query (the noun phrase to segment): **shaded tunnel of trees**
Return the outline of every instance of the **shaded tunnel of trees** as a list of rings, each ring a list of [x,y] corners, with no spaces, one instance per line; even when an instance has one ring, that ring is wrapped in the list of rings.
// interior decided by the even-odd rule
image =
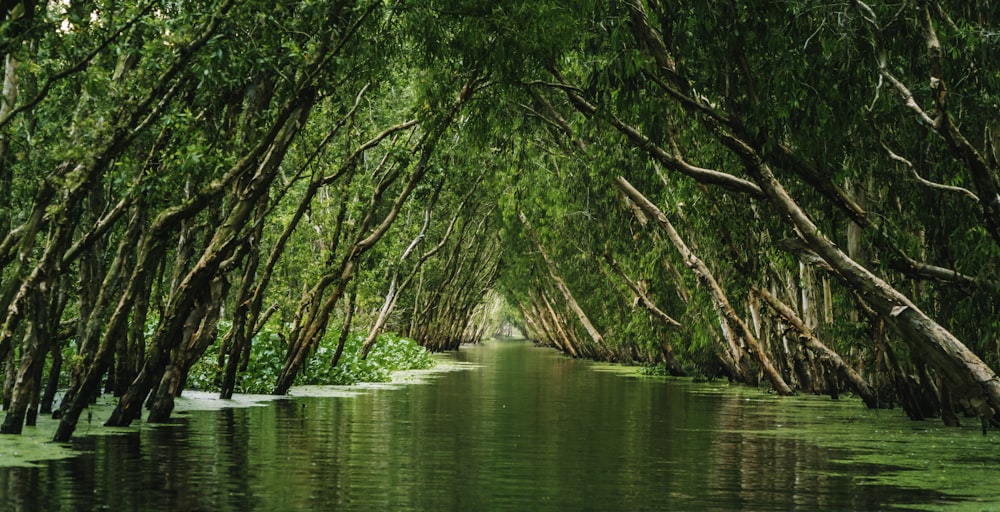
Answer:
[[[218,354],[218,392],[230,398],[250,367],[261,329],[277,332],[284,360],[271,392],[284,395],[322,347],[336,365],[352,329],[364,336],[359,355],[367,355],[383,332],[399,332],[431,350],[449,350],[492,334],[502,321],[573,357],[658,365],[671,374],[726,379],[788,393],[856,394],[869,407],[902,407],[911,418],[1000,425],[1000,317],[997,310],[1000,247],[1000,5],[988,1],[815,2],[600,0],[569,2],[506,0],[298,0],[293,2],[120,0],[0,0],[0,53],[3,57],[0,133],[0,362],[4,367],[2,433],[18,433],[43,413],[60,418],[56,440],[69,440],[83,410],[103,393],[119,397],[108,425],[129,425],[148,409],[149,421],[167,420],[192,368],[212,346]]]

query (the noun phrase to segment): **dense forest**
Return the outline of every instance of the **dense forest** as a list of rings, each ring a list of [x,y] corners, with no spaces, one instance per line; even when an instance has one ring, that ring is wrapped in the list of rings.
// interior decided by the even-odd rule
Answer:
[[[332,367],[368,356],[385,332],[407,337],[432,351],[454,349],[509,325],[574,357],[645,364],[667,373],[763,386],[778,393],[856,394],[869,407],[902,407],[911,418],[1000,425],[1000,318],[997,311],[1000,266],[1000,5],[989,1],[811,2],[730,1],[300,0],[291,2],[118,0],[2,0],[0,5],[3,69],[0,123],[0,361],[4,366],[2,433],[18,433],[43,413],[61,419],[55,440],[68,441],[87,406],[104,393],[118,398],[108,425],[129,425],[147,410],[149,421],[165,421],[196,364],[214,367],[213,389],[230,398],[266,349],[281,360],[267,391],[284,395],[308,365]]]

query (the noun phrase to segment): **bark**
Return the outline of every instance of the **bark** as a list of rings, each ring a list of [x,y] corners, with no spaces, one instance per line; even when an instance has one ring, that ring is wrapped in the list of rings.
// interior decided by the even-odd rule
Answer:
[[[723,327],[728,329],[731,333],[746,342],[750,349],[751,355],[758,363],[776,391],[783,395],[790,395],[794,392],[786,383],[746,324],[731,305],[723,289],[705,263],[696,256],[687,246],[662,211],[623,178],[619,177],[615,181],[620,190],[643,209],[647,215],[654,219],[659,227],[665,231],[668,237],[681,255],[685,263],[695,274],[710,294],[722,320]],[[732,368],[737,374],[741,374],[738,369]],[[739,357],[734,354],[733,359],[738,361]]]
[[[414,238],[401,255],[397,263],[397,267],[393,272],[389,288],[374,324],[369,330],[368,334],[362,344],[361,353],[362,360],[367,357],[374,344],[381,329],[397,303],[399,295],[403,292],[403,284],[397,291],[398,271],[398,266],[404,262],[426,236],[426,232],[431,220],[431,212],[437,200],[438,196],[445,181],[442,179],[434,190],[424,213],[424,222],[418,235]],[[419,269],[419,265],[427,259],[421,258],[415,268],[408,274],[407,283],[412,281],[412,277]]]
[[[270,130],[220,178],[205,185],[184,204],[167,209],[157,217],[139,245],[139,256],[128,283],[121,295],[104,332],[92,363],[87,366],[79,383],[71,389],[63,403],[61,420],[55,436],[56,441],[68,441],[76,427],[81,412],[99,393],[100,381],[110,364],[115,340],[126,335],[128,317],[136,300],[137,292],[155,270],[155,263],[161,255],[165,235],[178,227],[180,222],[197,214],[249,171],[272,146],[280,149],[271,153],[270,173],[275,171],[276,158],[282,153],[280,139],[290,140],[289,121],[306,111],[298,98],[294,98],[280,109]],[[141,404],[155,378],[152,374],[162,372],[162,368],[149,368],[149,361],[161,362],[163,346],[157,346],[155,338],[150,353],[145,356],[146,363],[137,374],[135,381],[138,385],[126,393],[112,417],[113,424],[127,424],[138,415],[137,403]],[[251,198],[260,193],[261,180],[256,180],[246,195]],[[203,279],[212,265],[202,265],[194,270],[199,280]],[[211,252],[211,261],[221,261],[224,252],[215,247]],[[190,304],[193,292],[188,287],[178,293],[188,296],[181,301]],[[127,415],[122,415],[122,406],[130,409]],[[176,318],[176,315],[164,314],[163,319]],[[175,321],[172,332],[180,330]],[[219,243],[225,247],[226,241],[220,239]]]
[[[125,352],[117,354],[117,374],[115,378],[117,386],[113,393],[116,398],[124,395],[128,386],[139,373],[145,356],[146,342],[146,327],[150,305],[150,296],[153,285],[154,276],[153,272],[145,272],[140,275],[136,284],[136,290],[131,306],[131,320],[127,327],[123,326],[122,331],[117,337],[126,340]],[[157,255],[155,264],[161,264],[163,260],[163,255]],[[140,206],[137,210],[142,211]]]
[[[996,165],[991,165],[987,158],[973,146],[952,119],[947,102],[948,91],[946,82],[942,74],[942,50],[928,9],[926,5],[920,7],[920,20],[923,25],[924,35],[927,45],[927,54],[930,65],[929,77],[934,110],[929,112],[922,107],[907,86],[890,71],[885,49],[876,45],[876,49],[879,73],[896,91],[905,104],[916,116],[921,125],[931,128],[948,146],[953,157],[964,164],[971,176],[976,187],[977,197],[983,212],[983,223],[996,244],[1000,244],[1000,177]],[[869,15],[865,18],[873,24],[876,31],[881,30],[872,12],[867,8]]]
[[[80,376],[67,392],[60,407],[60,422],[53,439],[57,442],[69,442],[82,412],[99,394],[101,380],[110,364],[111,355],[118,337],[126,334],[129,313],[142,284],[153,271],[156,264],[163,255],[162,246],[163,241],[154,228],[152,236],[145,236],[141,243],[136,265],[128,282],[120,294],[116,306],[107,323],[91,361],[81,369]]]
[[[28,324],[22,341],[20,359],[16,367],[16,377],[13,382],[7,414],[0,428],[0,434],[20,434],[24,425],[34,426],[39,403],[45,358],[52,348],[58,335],[58,319],[62,312],[62,307],[65,303],[59,292],[58,277],[54,277],[53,282],[39,281],[36,289],[26,304],[29,308]]]
[[[478,188],[482,176],[481,174],[474,184],[463,197],[457,206],[446,230],[437,244],[426,252],[422,253],[408,274],[395,290],[390,287],[391,291],[376,321],[375,325],[371,328],[362,348],[362,357],[366,357],[388,315],[395,307],[401,294],[411,285],[429,259],[439,253],[450,241],[456,225],[460,218],[465,212],[466,206]],[[443,180],[436,190],[425,213],[425,223],[419,236],[412,242],[400,259],[401,264],[424,237],[430,220],[431,210],[436,202],[437,196],[445,182]],[[478,230],[474,236],[482,236],[482,231]],[[480,222],[478,227],[483,228],[486,222]],[[395,285],[396,280],[395,275],[391,284]],[[414,304],[418,302],[415,297]]]
[[[987,365],[952,334],[918,308],[909,298],[850,258],[821,232],[751,149],[735,140],[731,140],[750,172],[755,175],[771,203],[779,209],[796,229],[800,238],[817,254],[889,324],[899,333],[915,353],[919,354],[941,374],[960,401],[982,417],[995,421],[1000,420],[1000,379]]]
[[[347,312],[341,330],[333,357],[331,359],[330,366],[335,367],[338,365],[343,353],[347,341],[351,333],[351,327],[356,309],[356,304],[357,290],[355,285],[348,294]]]
[[[175,397],[183,390],[189,370],[202,356],[207,348],[217,339],[220,310],[230,285],[224,277],[218,276],[212,281],[210,296],[193,310],[184,329],[184,339],[174,355],[157,388],[156,398],[151,403],[148,419],[150,423],[164,422],[168,420],[173,410]]]
[[[536,309],[533,304],[526,305],[518,302],[517,306],[523,320],[524,324],[520,330],[526,339],[533,340],[537,344],[544,344],[547,335],[540,327],[536,319]]]
[[[524,213],[519,211],[519,217],[526,232],[542,256],[548,270],[550,279],[568,306],[573,312],[580,323],[584,328],[599,351],[603,353],[609,352],[603,336],[590,320],[588,316],[576,300],[571,291],[560,275],[554,262],[548,254]]]
[[[310,353],[315,350],[325,330],[334,307],[342,296],[350,283],[355,271],[356,263],[355,259],[348,257],[344,262],[339,279],[333,291],[319,306],[298,331],[293,331],[293,336],[289,338],[289,347],[285,363],[272,391],[274,395],[285,395],[293,384],[297,375]]]
[[[17,69],[20,63],[14,54],[8,54],[4,57],[2,89],[0,87],[0,118],[6,117],[17,101],[19,88]],[[12,173],[8,166],[10,146],[7,134],[0,127],[0,190],[8,191],[12,189]],[[3,240],[11,235],[11,218],[7,208],[1,208],[0,213],[0,233],[4,233],[4,238],[0,238],[0,279],[3,275],[3,271],[9,260],[3,249]]]
[[[98,264],[91,258],[81,259],[79,287],[81,292],[78,320],[75,331],[77,346],[77,362],[71,370],[71,385],[63,397],[62,404],[54,416],[58,418],[62,415],[64,407],[72,400],[83,379],[88,367],[94,363],[101,338],[101,330],[104,326],[106,310],[114,304],[116,294],[120,293],[119,284],[126,269],[134,263],[132,254],[141,236],[141,208],[136,208],[124,233],[110,267],[101,273],[103,277],[98,281],[98,272],[85,272],[89,266]],[[88,291],[97,291],[96,297],[90,300],[85,299],[88,295]]]
[[[43,393],[41,397],[40,410],[40,414],[48,414],[52,413],[54,400],[59,387],[59,379],[62,372],[63,362],[63,358],[61,349],[62,342],[66,339],[60,334],[59,342],[54,344],[51,348],[51,364]]]
[[[679,327],[681,324],[661,310],[648,296],[643,290],[639,283],[633,282],[610,253],[606,252],[604,256],[605,260],[615,273],[627,286],[636,298],[636,302],[641,304],[654,317],[658,318],[669,326]],[[686,373],[676,359],[674,349],[668,339],[664,338],[661,345],[662,355],[671,375],[681,376]]]
[[[613,114],[606,114],[610,124],[626,137],[630,144],[647,152],[651,158],[671,170],[685,175],[700,183],[717,186],[731,191],[756,197],[762,197],[762,193],[757,185],[741,178],[722,172],[697,166],[689,163],[675,151],[665,149],[648,138],[637,128],[623,121]],[[598,115],[599,107],[587,100],[578,89],[561,82],[554,86],[563,90],[575,108],[588,117],[594,117]],[[553,73],[559,80],[559,74],[553,69]]]
[[[798,236],[814,252],[830,265],[845,282],[890,325],[897,331],[915,353],[920,356],[939,373],[962,405],[974,410],[983,418],[996,423],[1000,418],[1000,379],[986,364],[951,333],[918,308],[909,298],[847,256],[823,234],[785,190],[756,150],[740,136],[739,122],[678,94],[675,98],[690,114],[704,117],[721,143],[740,159],[768,201],[797,232]],[[1000,207],[997,194],[996,177],[948,118],[945,103],[946,90],[938,72],[931,70],[932,87],[938,109],[938,119],[934,119],[921,109],[907,88],[889,72],[887,61],[883,54],[880,58],[880,73],[899,93],[924,123],[935,128],[967,165],[976,181],[980,198],[988,203],[984,205],[985,223],[994,240],[1000,240],[1000,222],[996,213]],[[923,18],[932,68],[940,69],[940,47],[925,8]],[[641,40],[657,35],[650,27],[640,0],[628,0],[633,19],[645,32],[636,36]],[[673,82],[682,94],[687,81],[667,68],[660,74],[664,79]],[[865,8],[864,3],[856,2],[855,7]],[[656,59],[658,49],[650,51]]]
[[[760,297],[786,322],[798,333],[800,342],[805,346],[817,353],[821,359],[828,361],[851,385],[852,389],[860,396],[868,408],[876,408],[880,406],[879,400],[866,380],[841,358],[839,354],[829,348],[817,338],[803,320],[789,307],[768,291],[762,288],[754,288],[752,292]]]
[[[267,210],[268,198],[265,194],[260,200],[256,208],[254,228],[251,237],[250,245],[235,300],[236,304],[229,330],[221,343],[219,361],[219,366],[224,369],[224,375],[220,385],[220,398],[231,399],[235,389],[237,371],[241,356],[254,335],[253,329],[260,313],[261,302],[254,292],[255,283],[260,257],[259,245],[257,241],[261,239],[263,228],[263,216]]]
[[[431,350],[448,350],[456,348],[463,343],[474,343],[481,340],[481,335],[474,333],[472,317],[476,308],[482,303],[496,275],[499,256],[488,231],[493,211],[492,207],[474,223],[464,208],[476,189],[470,189],[460,204],[442,238],[437,245],[421,255],[418,265],[422,271],[425,262],[450,243],[449,248],[437,274],[443,277],[435,282],[425,283],[419,296],[414,297],[411,325],[416,326],[409,334],[415,341]],[[400,288],[408,286],[417,274],[411,272]],[[455,227],[460,218],[465,220],[459,228]]]
[[[68,226],[78,222],[82,199],[96,186],[97,179],[111,164],[115,158],[159,116],[178,93],[182,81],[175,80],[187,66],[194,53],[205,44],[217,28],[220,20],[234,3],[230,0],[222,5],[217,13],[209,18],[200,34],[191,41],[157,80],[151,90],[137,101],[119,124],[107,127],[108,135],[87,158],[78,163],[67,161],[57,167],[38,190],[32,214],[21,233],[21,238],[18,244],[22,262],[27,262],[37,234],[47,219],[51,218],[61,232],[73,232]],[[29,289],[32,274],[50,272],[55,259],[48,263],[39,263],[26,279],[19,271],[11,283],[21,282],[21,291],[15,293],[5,289],[0,296],[0,314],[5,314],[0,332],[0,355],[9,348],[10,341],[7,333],[12,333],[26,312],[18,303],[24,300]],[[27,105],[22,105],[0,121],[1,126]],[[62,188],[59,205],[53,204],[58,182]],[[62,258],[61,254],[51,257]]]
[[[334,307],[340,299],[353,276],[361,256],[380,240],[394,222],[417,185],[421,182],[428,169],[428,163],[436,148],[438,142],[462,107],[471,98],[479,84],[479,76],[473,76],[463,87],[456,100],[447,111],[443,113],[435,126],[417,145],[416,151],[420,156],[413,166],[408,180],[396,197],[388,212],[377,226],[367,233],[360,231],[343,259],[336,279],[329,275],[322,279],[338,282],[335,289],[327,298],[319,302],[319,297],[311,298],[318,305],[312,308],[306,321],[297,326],[289,340],[289,348],[285,363],[271,394],[282,395],[287,393],[310,352],[316,349],[324,332]],[[400,171],[396,171],[377,188],[375,197],[361,226],[364,230],[371,224],[378,198]]]
[[[0,428],[0,433],[20,434],[29,405],[38,396],[45,357],[49,352],[54,340],[59,323],[59,291],[61,283],[58,266],[60,256],[70,244],[74,225],[69,220],[72,216],[70,211],[54,225],[43,254],[37,262],[28,278],[22,282],[10,307],[24,310],[9,311],[2,336],[10,341],[14,332],[6,330],[15,327],[20,321],[8,322],[13,319],[28,319],[21,347],[17,375],[14,381],[8,411],[4,421]]]
[[[46,210],[51,206],[57,190],[47,180],[40,185],[35,195],[32,210],[27,219],[18,230],[20,236],[12,241],[12,250],[16,251],[14,266],[5,273],[6,282],[0,290],[0,358],[4,358],[13,349],[13,339],[25,315],[29,313],[26,303],[34,292],[40,278],[55,267],[56,259],[53,244],[50,244],[46,253],[48,257],[47,261],[39,261],[32,267],[32,255],[36,248],[37,238],[47,224]],[[53,175],[57,178],[64,177],[71,167],[67,162],[57,168]],[[61,232],[66,236],[66,226]]]
[[[550,336],[558,348],[561,344],[572,357],[581,357],[582,355],[576,345],[575,339],[569,336],[564,328],[565,323],[555,311],[547,295],[543,293],[541,296],[542,303],[551,320],[552,328],[546,329],[551,333],[554,327],[556,336]],[[558,340],[564,340],[562,343]]]
[[[937,112],[936,122],[932,126],[949,146],[954,156],[965,164],[971,175],[976,188],[983,213],[984,224],[996,243],[1000,245],[1000,173],[996,166],[991,166],[983,154],[978,151],[955,123],[948,108],[947,97],[947,85],[942,71],[944,67],[942,46],[937,36],[928,4],[924,2],[921,9],[921,19],[927,46],[928,57],[931,64],[930,69],[931,92]]]
[[[481,341],[484,324],[476,322],[476,312],[483,304],[483,298],[488,295],[494,284],[499,268],[499,255],[491,249],[495,248],[485,240],[474,237],[477,248],[469,251],[474,255],[458,270],[459,280],[452,285],[441,288],[445,295],[443,301],[446,307],[442,309],[434,328],[435,332],[441,331],[448,342],[440,349],[445,350],[457,349],[462,343],[477,343]]]
[[[241,291],[232,329],[224,344],[228,349],[228,360],[219,362],[226,365],[220,393],[221,398],[230,398],[235,389],[237,370],[247,370],[253,337],[262,328],[264,321],[277,307],[276,303],[262,313],[264,293],[271,280],[280,257],[295,229],[308,211],[316,194],[323,186],[327,186],[345,178],[348,183],[352,180],[359,160],[365,151],[376,146],[386,139],[414,126],[417,121],[411,120],[390,127],[359,146],[345,160],[338,170],[328,175],[316,174],[311,182],[291,219],[272,248],[269,257],[252,290]],[[335,134],[353,118],[368,87],[366,86],[359,93],[351,110],[334,126],[307,161],[307,165],[319,156],[319,148],[327,146]],[[341,228],[346,210],[342,209],[337,224],[338,233]],[[322,292],[322,288],[317,288],[309,295],[317,296]],[[244,279],[246,283],[251,268],[249,261]],[[243,329],[237,329],[238,324],[244,325]]]
[[[604,254],[605,260],[618,276],[635,296],[638,302],[654,316],[660,319],[668,325],[676,327],[682,326],[680,323],[661,310],[656,305],[641,288],[639,284],[632,281],[609,252]]]
[[[3,422],[0,426],[0,434],[21,434],[32,395],[35,391],[38,380],[35,374],[41,372],[43,362],[35,325],[29,326],[25,335],[27,339],[23,349],[28,353],[22,355],[16,369],[16,374],[11,392],[11,399]]]
[[[280,129],[275,134],[266,155],[240,192],[240,201],[234,205],[214,234],[195,265],[185,275],[169,298],[167,308],[149,348],[143,367],[106,422],[106,426],[127,426],[139,416],[141,406],[154,385],[161,379],[169,359],[169,355],[184,338],[183,334],[188,316],[200,300],[209,300],[209,285],[219,274],[228,272],[227,261],[238,262],[237,252],[246,251],[246,235],[242,234],[247,222],[261,197],[266,194],[292,141],[301,129],[311,110],[315,97],[312,90],[303,90],[290,100],[285,117],[279,119]]]
[[[16,368],[13,350],[8,353],[3,362],[4,370],[3,399],[3,409],[5,410],[9,409],[13,390],[14,382],[16,375]]]

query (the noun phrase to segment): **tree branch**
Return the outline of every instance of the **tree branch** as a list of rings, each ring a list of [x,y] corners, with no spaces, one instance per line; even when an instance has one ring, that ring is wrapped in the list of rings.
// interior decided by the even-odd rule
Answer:
[[[699,167],[689,164],[677,155],[668,151],[654,142],[644,135],[636,128],[626,123],[612,113],[606,113],[606,119],[609,124],[623,134],[632,145],[647,152],[650,156],[666,167],[674,171],[685,175],[701,183],[720,186],[731,191],[747,194],[757,198],[764,198],[763,193],[757,185],[747,180],[719,171]],[[597,117],[598,107],[587,100],[579,93],[577,88],[562,83],[562,89],[576,109],[589,118]],[[558,72],[552,68],[550,71],[559,79]]]
[[[967,197],[978,203],[980,198],[969,190],[962,187],[952,186],[937,183],[927,180],[920,176],[912,162],[892,151],[887,145],[883,143],[883,147],[892,159],[905,165],[910,170],[912,174],[919,183],[933,189],[958,193]]]

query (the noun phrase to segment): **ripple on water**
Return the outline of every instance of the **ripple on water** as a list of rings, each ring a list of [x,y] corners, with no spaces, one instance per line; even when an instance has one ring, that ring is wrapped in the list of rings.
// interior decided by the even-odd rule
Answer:
[[[1000,456],[993,434],[985,438],[967,429],[916,429],[896,411],[867,411],[856,401],[832,402],[823,396],[780,399],[757,390],[650,377],[637,377],[620,367],[605,367],[571,359],[521,343],[503,343],[467,348],[441,358],[455,363],[447,372],[413,373],[394,383],[360,388],[297,388],[283,399],[245,397],[229,402],[187,392],[173,426],[158,429],[141,423],[124,434],[82,437],[73,444],[81,455],[25,468],[0,468],[0,510],[375,510],[655,510],[682,509],[825,510],[946,507],[962,497],[977,497],[960,505],[990,508],[996,490],[969,491],[965,478],[991,479]]]

